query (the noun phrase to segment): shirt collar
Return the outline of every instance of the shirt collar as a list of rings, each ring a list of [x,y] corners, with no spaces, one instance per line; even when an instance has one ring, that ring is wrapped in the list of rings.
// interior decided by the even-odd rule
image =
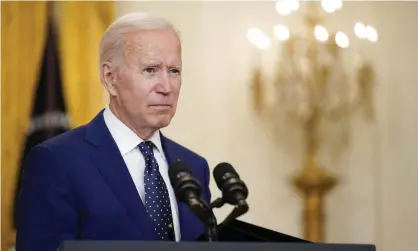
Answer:
[[[131,151],[137,147],[143,140],[113,114],[107,106],[103,114],[105,122],[111,134],[115,141],[122,156],[124,156]],[[163,151],[160,135],[159,131],[156,131],[149,140],[154,144],[163,157],[164,156]]]

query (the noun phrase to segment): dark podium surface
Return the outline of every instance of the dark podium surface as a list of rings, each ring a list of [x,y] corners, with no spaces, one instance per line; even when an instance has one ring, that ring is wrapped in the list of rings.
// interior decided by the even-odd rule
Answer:
[[[72,242],[65,242],[61,247],[60,251],[144,251],[142,250],[151,251],[375,251],[374,246],[370,245],[328,244],[291,243],[265,243],[249,242],[245,243],[241,242],[214,242],[210,243],[198,242],[152,242],[130,241],[74,241]]]
[[[296,242],[303,243],[310,243],[312,242],[295,237],[281,233],[245,222],[237,220],[233,220],[221,230],[219,230],[219,241],[236,242],[281,242],[292,243]],[[203,240],[204,236],[199,239]]]
[[[203,236],[194,242],[164,242],[142,241],[89,241],[91,240],[69,241],[63,242],[59,250],[62,251],[140,251],[144,250],[149,251],[376,251],[375,246],[366,244],[320,244],[314,243],[298,238],[237,220],[234,220],[218,232],[219,240],[215,242],[207,242]]]

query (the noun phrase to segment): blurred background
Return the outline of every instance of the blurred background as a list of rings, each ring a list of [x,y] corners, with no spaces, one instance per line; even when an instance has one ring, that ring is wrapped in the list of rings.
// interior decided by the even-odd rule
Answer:
[[[210,1],[86,2],[1,2],[1,166],[1,202],[2,250],[14,249],[13,210],[21,160],[30,147],[61,132],[89,122],[107,103],[107,95],[100,83],[98,72],[98,46],[102,33],[118,17],[132,11],[150,12],[168,18],[179,28],[183,46],[183,82],[178,111],[171,125],[163,130],[167,136],[205,156],[213,169],[219,162],[229,162],[234,166],[251,191],[248,200],[250,210],[242,220],[281,232],[315,241],[339,243],[375,243],[379,251],[402,251],[417,250],[418,222],[418,75],[416,71],[418,63],[418,34],[415,26],[418,22],[418,2],[382,1],[372,2],[325,0],[307,3],[294,0],[234,2],[214,2]],[[220,222],[231,209],[227,207],[215,212]],[[213,200],[220,195],[215,183],[211,181]]]

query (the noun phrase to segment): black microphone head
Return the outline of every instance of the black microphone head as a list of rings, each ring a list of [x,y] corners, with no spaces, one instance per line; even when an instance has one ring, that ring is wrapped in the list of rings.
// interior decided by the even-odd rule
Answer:
[[[218,188],[222,191],[223,197],[222,199],[227,203],[234,205],[236,205],[241,201],[246,199],[248,195],[248,190],[244,182],[240,178],[238,174],[232,166],[228,163],[220,163],[214,168],[213,173],[214,178]]]
[[[170,181],[172,185],[177,198],[183,202],[187,202],[189,198],[199,198],[201,194],[201,186],[199,182],[194,178],[192,173],[190,169],[188,168],[187,164],[181,161],[176,161],[170,165],[169,171],[169,175]]]
[[[224,162],[219,164],[214,168],[213,173],[214,179],[219,189],[222,190],[223,187],[226,181],[231,178],[235,178],[239,179],[240,178],[238,174],[232,166],[231,164],[227,163]]]
[[[185,163],[181,161],[177,161],[173,163],[172,163],[169,168],[169,177],[171,182],[173,186],[177,186],[179,181],[183,180],[180,178],[188,176],[192,176],[192,172],[191,171]]]

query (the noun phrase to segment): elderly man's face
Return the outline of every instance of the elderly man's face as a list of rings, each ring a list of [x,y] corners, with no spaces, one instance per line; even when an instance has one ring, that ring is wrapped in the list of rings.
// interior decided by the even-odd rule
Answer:
[[[181,70],[182,66],[181,53],[181,46],[178,37],[174,31],[170,29],[160,30],[133,32],[125,36],[124,55],[124,62],[118,70],[117,84],[115,86],[115,92],[118,105],[123,107],[123,111],[130,121],[137,126],[158,129],[165,127],[169,124],[176,111],[177,104],[181,83]]]

